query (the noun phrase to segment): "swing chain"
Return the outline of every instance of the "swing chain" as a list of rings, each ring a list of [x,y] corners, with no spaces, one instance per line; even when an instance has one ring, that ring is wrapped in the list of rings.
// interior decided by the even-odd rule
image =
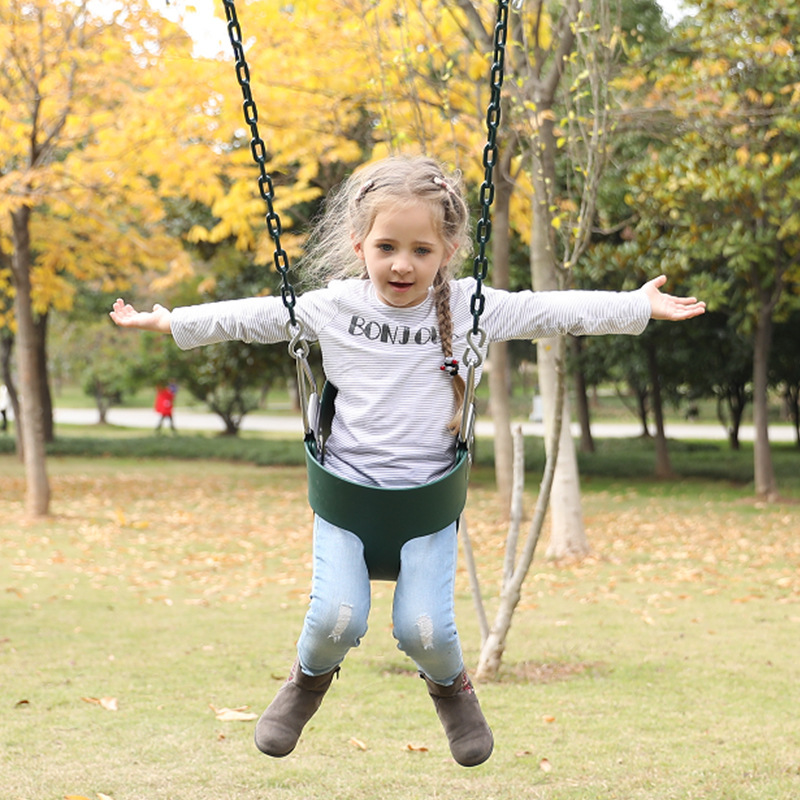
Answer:
[[[481,350],[487,336],[480,326],[480,319],[485,307],[485,297],[482,293],[483,284],[488,274],[486,247],[491,235],[490,209],[494,199],[493,169],[499,159],[499,149],[496,141],[501,115],[501,93],[504,77],[505,50],[508,28],[509,0],[497,0],[497,12],[493,43],[493,59],[490,72],[491,94],[486,116],[487,139],[483,152],[484,180],[480,189],[481,216],[476,229],[478,252],[473,264],[473,274],[476,284],[470,303],[473,324],[468,336],[469,349],[465,352],[464,361],[468,368],[467,391],[459,436],[462,442],[471,440],[474,421],[474,377],[476,369],[483,361]],[[243,95],[243,115],[251,133],[250,150],[260,173],[258,181],[259,191],[267,206],[266,225],[275,247],[273,258],[276,269],[281,276],[281,297],[290,317],[286,327],[290,338],[289,352],[297,361],[298,385],[305,387],[312,402],[316,399],[316,388],[307,362],[308,344],[303,337],[303,329],[295,314],[296,295],[288,276],[289,269],[288,256],[280,241],[282,230],[280,218],[274,207],[274,188],[272,179],[266,170],[266,146],[258,131],[258,111],[250,89],[250,72],[245,56],[241,31],[234,0],[223,0],[227,22],[227,28],[234,55],[236,76]],[[308,412],[306,402],[301,402],[306,432],[311,430],[313,423]]]
[[[295,316],[296,295],[293,287],[288,278],[289,267],[288,256],[281,244],[280,238],[282,231],[281,220],[273,205],[274,195],[273,180],[266,170],[267,153],[265,144],[258,131],[258,111],[250,89],[250,73],[244,51],[241,28],[239,23],[234,0],[223,0],[227,22],[227,30],[234,54],[236,76],[243,95],[243,111],[245,122],[249,126],[251,134],[250,148],[253,159],[259,169],[258,185],[260,194],[268,209],[265,218],[266,226],[274,244],[273,262],[282,279],[281,292],[283,303],[287,310],[292,328],[301,327]],[[297,358],[301,351],[290,348],[292,355]]]
[[[473,324],[467,335],[468,348],[465,352],[463,360],[468,369],[458,440],[471,453],[473,443],[475,416],[475,371],[483,362],[482,351],[486,341],[486,333],[480,326],[480,319],[485,307],[485,297],[482,293],[483,284],[488,274],[488,258],[485,251],[491,235],[491,220],[490,209],[494,199],[493,169],[499,158],[497,136],[501,115],[502,88],[504,76],[505,52],[508,29],[509,0],[497,0],[497,11],[493,42],[494,46],[490,77],[491,94],[486,116],[487,139],[483,152],[484,180],[480,189],[481,215],[476,228],[476,239],[478,246],[478,253],[473,262],[473,276],[475,280],[475,289],[470,302]]]
[[[501,92],[504,76],[505,50],[508,28],[509,0],[497,0],[497,12],[493,43],[494,47],[490,76],[491,94],[486,116],[487,140],[483,152],[484,180],[480,189],[481,216],[477,224],[476,235],[478,246],[478,253],[473,262],[473,276],[476,282],[475,290],[470,303],[470,309],[473,316],[472,332],[477,335],[480,328],[480,318],[485,306],[485,297],[482,293],[482,286],[488,274],[488,259],[486,253],[486,247],[491,235],[491,225],[490,208],[494,199],[493,167],[497,164],[499,151],[496,139],[501,117]]]
[[[258,111],[250,89],[250,71],[245,56],[241,31],[234,0],[223,0],[226,15],[228,35],[233,49],[236,77],[243,95],[243,115],[251,133],[250,149],[252,157],[259,170],[258,188],[267,208],[265,219],[267,230],[274,243],[273,261],[281,279],[281,297],[289,317],[285,329],[289,340],[288,349],[296,363],[297,385],[305,434],[316,438],[317,422],[319,411],[316,382],[308,361],[310,349],[302,324],[295,314],[296,293],[289,279],[289,267],[288,256],[280,241],[282,230],[281,220],[274,208],[274,187],[272,179],[266,169],[267,153],[265,144],[258,131]]]

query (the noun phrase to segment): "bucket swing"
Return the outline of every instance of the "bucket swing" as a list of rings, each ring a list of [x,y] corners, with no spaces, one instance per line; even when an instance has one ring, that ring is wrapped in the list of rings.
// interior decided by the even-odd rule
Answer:
[[[481,289],[488,274],[487,244],[491,233],[490,208],[494,198],[493,168],[498,158],[497,132],[501,113],[501,95],[508,24],[509,0],[498,0],[490,78],[491,94],[486,117],[487,139],[483,152],[484,180],[480,189],[481,216],[476,227],[477,254],[473,262],[473,276],[476,283],[470,306],[473,322],[463,360],[468,369],[460,429],[457,436],[454,465],[443,477],[419,486],[391,488],[360,484],[334,474],[324,466],[325,445],[335,412],[336,387],[326,381],[320,396],[308,359],[310,349],[301,324],[295,315],[296,295],[288,277],[288,257],[280,242],[281,221],[273,206],[274,192],[273,182],[266,170],[266,147],[258,132],[258,112],[250,87],[250,77],[234,0],[223,0],[227,22],[227,28],[235,59],[235,73],[243,95],[243,114],[252,136],[250,143],[252,157],[259,170],[258,187],[267,209],[265,223],[274,244],[273,262],[281,278],[281,296],[288,315],[286,326],[291,357],[295,358],[303,424],[309,503],[314,512],[327,521],[352,532],[362,540],[370,580],[396,580],[400,570],[400,550],[411,539],[433,533],[458,520],[465,505],[474,438],[475,406],[475,371],[482,362],[482,348],[487,337],[479,322],[486,301]]]

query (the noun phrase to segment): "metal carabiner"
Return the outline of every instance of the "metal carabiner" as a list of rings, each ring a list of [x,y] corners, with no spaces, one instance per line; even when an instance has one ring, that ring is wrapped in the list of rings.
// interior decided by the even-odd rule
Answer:
[[[469,347],[465,352],[463,362],[470,366],[474,365],[476,367],[480,366],[483,362],[484,358],[482,350],[486,344],[487,334],[483,328],[478,327],[477,332],[470,329],[466,336]],[[470,353],[474,354],[474,361],[471,357]],[[476,334],[478,338],[476,342]]]
[[[318,429],[319,411],[319,403],[317,386],[315,378],[308,361],[310,346],[304,335],[304,329],[301,322],[292,323],[290,319],[285,325],[285,329],[289,338],[288,350],[296,363],[297,385],[301,413],[305,436],[313,435],[319,446],[319,433]]]
[[[468,347],[464,354],[463,361],[468,367],[468,371],[465,381],[465,392],[458,439],[461,444],[465,445],[471,456],[474,442],[474,426],[476,417],[475,402],[475,371],[484,361],[482,350],[485,344],[487,336],[483,328],[478,328],[477,335],[477,342],[473,330],[468,331],[467,336]]]

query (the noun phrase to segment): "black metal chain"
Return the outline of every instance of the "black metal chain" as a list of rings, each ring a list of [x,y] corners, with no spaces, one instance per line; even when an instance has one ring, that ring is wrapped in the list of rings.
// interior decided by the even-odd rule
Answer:
[[[295,314],[296,296],[294,289],[288,278],[289,266],[288,255],[281,245],[280,237],[282,232],[281,220],[273,205],[274,189],[272,178],[266,171],[266,146],[258,131],[258,111],[250,89],[250,73],[243,48],[241,28],[237,16],[234,0],[223,0],[227,22],[227,28],[234,54],[236,76],[244,98],[243,109],[244,118],[251,131],[250,149],[254,160],[260,171],[258,183],[260,194],[267,207],[267,212],[265,218],[267,229],[274,243],[273,262],[282,279],[281,292],[284,305],[288,311],[290,328],[297,329],[298,325]]]
[[[478,252],[473,263],[473,273],[476,283],[476,287],[470,303],[470,309],[473,316],[472,334],[478,334],[480,327],[480,318],[485,306],[485,297],[482,293],[482,286],[488,274],[488,258],[486,254],[486,247],[491,235],[491,225],[490,208],[494,199],[495,189],[493,181],[493,168],[497,164],[499,149],[496,141],[501,115],[501,90],[504,78],[505,48],[507,39],[509,4],[508,0],[498,0],[496,22],[494,30],[494,41],[493,60],[490,72],[491,95],[486,117],[487,141],[483,151],[484,180],[480,189],[481,216],[476,226],[476,239],[478,246]]]
[[[497,164],[499,151],[496,140],[501,116],[501,92],[504,76],[505,48],[507,39],[509,0],[497,0],[497,12],[493,43],[493,59],[490,72],[491,94],[486,116],[487,140],[483,152],[484,180],[480,189],[481,216],[476,229],[478,253],[474,260],[473,269],[476,287],[470,303],[470,310],[473,316],[473,334],[479,334],[480,318],[485,306],[485,297],[482,293],[482,286],[488,274],[488,259],[485,249],[491,235],[490,209],[494,199],[493,167]],[[280,238],[282,231],[281,221],[273,206],[274,194],[273,182],[266,170],[266,147],[258,131],[258,111],[250,89],[250,73],[244,52],[241,29],[238,19],[234,0],[223,0],[227,22],[227,28],[235,59],[236,76],[244,98],[243,109],[244,118],[251,131],[250,147],[253,158],[260,171],[258,183],[260,193],[267,206],[266,225],[275,247],[273,258],[275,266],[282,279],[281,291],[283,302],[289,314],[291,327],[296,329],[298,325],[295,315],[296,294],[288,278],[289,266],[287,254],[281,245]]]

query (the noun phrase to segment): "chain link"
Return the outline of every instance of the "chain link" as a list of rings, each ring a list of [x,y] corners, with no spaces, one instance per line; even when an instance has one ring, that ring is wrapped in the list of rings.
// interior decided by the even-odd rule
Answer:
[[[266,205],[267,209],[265,220],[268,232],[274,243],[273,261],[282,281],[281,292],[283,303],[289,314],[289,324],[294,330],[299,327],[295,314],[296,296],[295,291],[288,278],[289,268],[288,255],[281,245],[280,237],[282,232],[281,221],[273,206],[274,194],[273,181],[266,169],[266,146],[258,131],[258,111],[250,90],[250,72],[245,56],[242,40],[242,34],[236,11],[234,0],[223,0],[226,15],[228,35],[233,49],[236,77],[243,95],[243,111],[244,119],[251,132],[250,148],[253,159],[259,169],[258,185],[260,194]]]
[[[501,117],[501,90],[504,76],[505,48],[507,39],[509,4],[508,0],[497,0],[497,12],[493,44],[493,60],[490,73],[491,94],[486,116],[487,139],[483,152],[484,181],[480,189],[481,215],[476,228],[476,239],[478,246],[478,252],[473,263],[473,276],[476,282],[476,287],[470,302],[470,310],[473,316],[472,334],[477,334],[480,329],[480,318],[485,306],[485,297],[482,293],[483,284],[488,274],[488,258],[486,254],[486,247],[491,235],[491,225],[490,208],[494,199],[493,167],[497,164],[499,150],[496,139]]]

